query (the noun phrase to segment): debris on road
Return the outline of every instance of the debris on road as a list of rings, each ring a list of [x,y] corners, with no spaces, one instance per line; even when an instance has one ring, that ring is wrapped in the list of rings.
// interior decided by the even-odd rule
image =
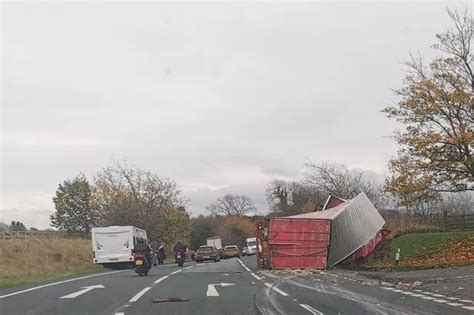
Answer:
[[[188,302],[189,300],[190,299],[174,298],[166,298],[162,299],[154,299],[153,298],[152,303],[157,303],[174,302]]]

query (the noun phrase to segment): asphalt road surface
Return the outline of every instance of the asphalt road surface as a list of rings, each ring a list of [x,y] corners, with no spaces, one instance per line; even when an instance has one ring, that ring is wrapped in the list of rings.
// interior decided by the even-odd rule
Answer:
[[[234,259],[198,264],[188,262],[181,268],[174,265],[154,267],[147,277],[138,277],[132,270],[116,271],[70,279],[43,285],[25,286],[0,290],[0,314],[190,314],[474,314],[474,302],[469,300],[459,301],[455,297],[435,296],[424,292],[400,290],[383,284],[376,286],[338,278],[329,272],[321,275],[316,279],[308,279],[291,275],[283,276],[269,272],[256,272],[256,256]]]

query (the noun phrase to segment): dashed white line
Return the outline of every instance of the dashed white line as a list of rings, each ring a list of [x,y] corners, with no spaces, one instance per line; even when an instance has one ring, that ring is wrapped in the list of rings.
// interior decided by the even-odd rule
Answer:
[[[433,300],[436,298],[429,296],[424,296],[420,298],[428,300]]]
[[[459,306],[463,306],[463,304],[459,303],[446,303],[451,306],[457,306],[455,307]]]
[[[459,299],[459,301],[466,303],[474,303],[472,300],[463,300]]]
[[[115,313],[115,315],[124,315],[124,313],[122,312],[119,312]]]
[[[306,304],[299,304],[300,306],[308,311],[313,314],[319,315],[323,315],[325,314],[316,309]]]
[[[474,306],[463,306],[462,308],[469,310],[474,311]]]
[[[164,276],[153,282],[156,284],[159,283],[164,280],[168,278],[170,276],[166,275],[168,276]]]
[[[439,303],[447,303],[448,301],[447,300],[439,299],[435,299],[432,301]]]
[[[151,287],[147,287],[143,289],[133,297],[128,301],[130,302],[135,302],[139,300],[143,295],[151,289]]]
[[[288,294],[275,286],[268,283],[265,283],[266,286],[283,296],[288,296]]]

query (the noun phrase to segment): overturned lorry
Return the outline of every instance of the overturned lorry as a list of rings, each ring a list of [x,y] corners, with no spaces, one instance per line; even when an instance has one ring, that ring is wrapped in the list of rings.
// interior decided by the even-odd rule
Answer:
[[[309,268],[323,269],[333,266],[350,257],[364,257],[369,255],[375,248],[380,241],[385,232],[382,228],[385,222],[377,210],[364,193],[360,193],[354,199],[348,200],[330,196],[327,201],[322,211],[307,213],[286,217],[266,219],[260,220],[257,225],[257,238],[262,247],[257,258],[259,267],[264,269]]]

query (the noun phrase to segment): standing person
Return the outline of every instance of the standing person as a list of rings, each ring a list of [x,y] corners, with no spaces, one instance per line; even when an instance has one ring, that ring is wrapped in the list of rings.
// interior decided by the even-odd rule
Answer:
[[[162,243],[161,243],[158,250],[158,263],[161,265],[165,264],[164,263],[164,259],[166,259],[164,244]]]

